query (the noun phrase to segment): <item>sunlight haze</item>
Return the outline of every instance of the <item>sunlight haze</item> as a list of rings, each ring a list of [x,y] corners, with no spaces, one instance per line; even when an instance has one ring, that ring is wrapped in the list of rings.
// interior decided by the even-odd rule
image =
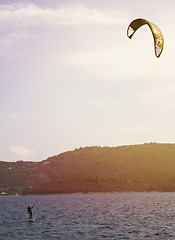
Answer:
[[[175,2],[171,0],[166,1],[158,0],[153,1],[99,0],[92,1],[84,0],[46,0],[28,1],[0,0],[0,120],[0,131],[1,135],[0,154],[0,161],[12,161],[23,160],[40,161],[63,152],[86,146],[114,146],[138,144],[149,142],[174,143],[175,95],[175,75],[174,60],[175,48],[174,44]],[[155,57],[153,37],[148,26],[144,26],[136,32],[132,39],[127,38],[127,27],[135,18],[144,18],[159,26],[164,36],[164,49],[159,59]]]

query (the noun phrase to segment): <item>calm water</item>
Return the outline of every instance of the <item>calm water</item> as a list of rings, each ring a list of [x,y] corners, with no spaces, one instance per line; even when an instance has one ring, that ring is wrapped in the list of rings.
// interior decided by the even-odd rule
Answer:
[[[161,240],[170,239],[175,239],[175,193],[126,193],[104,194],[100,193],[98,194],[82,194],[66,195],[22,196],[14,196],[0,197],[0,239],[4,240],[9,239],[15,240],[18,239],[36,239],[49,239],[72,240],[76,239],[84,240],[91,239],[95,240],[106,239],[108,240],[113,239],[132,239],[136,240],[149,239],[157,239]],[[33,215],[36,220],[32,223],[28,221],[27,208],[28,203],[35,204],[33,211]]]

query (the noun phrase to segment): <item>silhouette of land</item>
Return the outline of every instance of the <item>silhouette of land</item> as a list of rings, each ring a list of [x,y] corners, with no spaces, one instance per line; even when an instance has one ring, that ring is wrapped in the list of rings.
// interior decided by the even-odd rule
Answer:
[[[49,158],[40,162],[19,161],[15,162],[8,162],[0,161],[0,195],[23,194],[46,194],[69,193],[74,193],[81,192],[85,193],[92,192],[113,192],[136,191],[175,191],[175,144],[146,143],[141,145],[132,145],[116,147],[88,147],[76,149],[73,151],[69,151]]]

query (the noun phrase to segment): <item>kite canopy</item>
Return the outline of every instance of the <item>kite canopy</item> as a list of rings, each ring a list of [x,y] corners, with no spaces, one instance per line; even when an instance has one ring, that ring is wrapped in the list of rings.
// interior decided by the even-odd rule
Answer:
[[[132,21],[128,27],[127,32],[127,36],[131,39],[134,34],[137,30],[138,29],[144,25],[147,24],[151,30],[152,34],[153,34],[154,42],[155,53],[156,57],[160,57],[161,54],[163,50],[164,40],[163,34],[162,33],[158,26],[157,26],[149,21],[142,18],[138,18],[140,19],[134,19],[136,20]]]

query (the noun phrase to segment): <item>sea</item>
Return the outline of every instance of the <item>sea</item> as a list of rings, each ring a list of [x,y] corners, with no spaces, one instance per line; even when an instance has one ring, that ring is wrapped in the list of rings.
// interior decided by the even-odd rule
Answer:
[[[146,192],[142,193],[102,193],[80,194],[50,195],[10,196],[0,196],[0,240],[17,240],[21,239],[50,240],[54,239],[61,240],[99,240],[103,239],[112,240],[120,240],[129,239],[127,240],[157,239],[162,240],[175,239],[175,192]],[[33,212],[34,221],[29,222],[29,217],[27,211],[28,204],[34,205]]]

